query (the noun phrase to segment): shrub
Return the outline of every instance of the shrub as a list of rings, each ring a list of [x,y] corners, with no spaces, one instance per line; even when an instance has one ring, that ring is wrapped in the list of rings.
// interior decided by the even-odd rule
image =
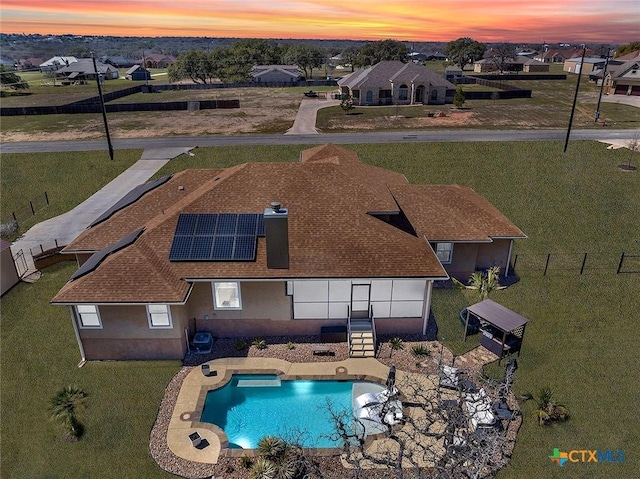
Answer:
[[[287,348],[290,350],[296,349],[295,348],[295,344],[293,342],[289,341],[287,344]]]
[[[252,343],[252,344],[255,348],[259,350],[263,350],[267,348],[267,344],[265,339],[261,338],[255,338]]]
[[[239,351],[241,351],[247,348],[247,344],[246,341],[240,340],[235,343],[235,349]]]
[[[418,345],[414,345],[411,349],[411,352],[414,357],[421,358],[429,356],[431,352],[426,345],[422,344]]]

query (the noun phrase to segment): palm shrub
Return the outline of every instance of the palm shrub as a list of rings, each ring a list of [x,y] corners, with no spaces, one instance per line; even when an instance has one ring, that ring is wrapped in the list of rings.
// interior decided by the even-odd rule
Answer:
[[[258,457],[254,462],[249,471],[249,479],[275,479],[277,470],[276,464],[272,461],[264,457]]]
[[[485,272],[475,271],[470,277],[467,286],[455,279],[452,281],[459,287],[478,291],[481,300],[487,299],[490,293],[496,290],[504,288],[500,285],[499,278],[500,268],[497,266],[493,266]]]
[[[282,439],[278,437],[274,436],[264,436],[258,443],[258,450],[260,456],[271,460],[277,458],[282,455],[285,451],[287,447],[286,442]]]
[[[389,340],[390,352],[390,358],[391,358],[394,351],[399,350],[403,350],[404,348],[404,344],[402,339],[398,337],[394,337]]]
[[[524,400],[534,400],[536,403],[536,415],[539,425],[542,426],[557,422],[562,422],[569,419],[569,412],[566,407],[553,399],[553,392],[549,387],[544,387],[539,390],[537,397],[530,393],[525,394],[523,397]]]
[[[88,395],[81,389],[75,386],[64,386],[50,401],[49,410],[51,413],[51,419],[60,423],[64,426],[71,440],[76,440],[82,435],[83,429],[77,418],[76,413],[77,409],[86,405],[85,402]]]

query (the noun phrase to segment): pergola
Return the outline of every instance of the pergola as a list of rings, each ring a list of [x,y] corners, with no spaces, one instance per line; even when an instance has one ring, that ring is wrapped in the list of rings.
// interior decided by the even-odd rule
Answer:
[[[515,352],[519,355],[524,335],[527,319],[511,310],[489,299],[484,300],[468,307],[465,323],[465,341],[467,334],[470,314],[472,314],[480,319],[480,330],[482,334],[482,346],[495,353],[501,359],[505,356]]]

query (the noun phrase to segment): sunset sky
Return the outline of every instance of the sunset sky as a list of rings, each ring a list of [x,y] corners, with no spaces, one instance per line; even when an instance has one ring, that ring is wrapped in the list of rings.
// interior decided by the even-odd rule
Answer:
[[[640,0],[634,0],[490,0],[460,0],[440,2],[421,0],[366,0],[186,0],[2,0],[0,7],[2,33],[24,33],[135,36],[174,36],[343,39],[376,40],[389,38],[412,41],[449,41],[466,35],[483,42],[569,42],[626,43],[640,39]]]

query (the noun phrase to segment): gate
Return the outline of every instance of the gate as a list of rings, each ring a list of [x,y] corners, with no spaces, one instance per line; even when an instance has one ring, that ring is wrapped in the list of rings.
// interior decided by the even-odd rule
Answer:
[[[15,264],[18,277],[22,278],[28,270],[27,263],[24,252],[21,248],[13,258]]]

